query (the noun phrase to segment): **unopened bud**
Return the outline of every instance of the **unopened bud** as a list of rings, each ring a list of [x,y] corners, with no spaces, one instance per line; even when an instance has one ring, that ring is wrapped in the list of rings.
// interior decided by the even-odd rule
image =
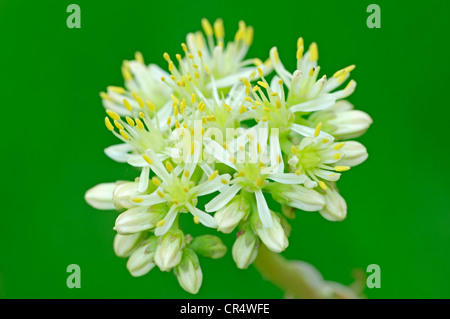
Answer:
[[[258,252],[258,249],[260,245],[260,241],[258,237],[254,233],[250,225],[249,225],[239,232],[238,231],[238,236],[233,246],[232,251],[233,260],[234,260],[238,268],[245,269],[249,267],[253,262],[257,256]]]
[[[162,271],[167,271],[176,266],[180,262],[182,255],[182,251],[185,245],[183,232],[180,230],[170,230],[158,239],[158,246],[156,250],[155,262]]]
[[[106,210],[112,210],[116,208],[113,201],[113,193],[116,187],[116,183],[103,183],[95,186],[87,191],[85,195],[85,199],[88,204],[97,209]]]
[[[199,262],[198,257],[194,251],[189,248],[184,248],[181,260],[174,270],[176,276],[181,287],[189,293],[196,294],[199,290],[201,286],[203,277],[201,268]]]
[[[144,233],[140,232],[142,233],[137,233],[130,235],[124,235],[118,234],[115,236],[114,243],[114,250],[115,254],[119,257],[127,257],[138,247],[141,242],[143,238]]]
[[[140,247],[135,250],[131,255],[127,263],[127,268],[133,277],[137,277],[142,276],[148,273],[155,265],[154,261],[155,251],[157,244],[157,239],[154,235],[151,238],[143,242]]]
[[[222,208],[217,211],[214,216],[218,224],[217,230],[227,234],[232,232],[241,220],[248,214],[249,210],[249,204],[247,200],[242,196],[236,196],[229,204]]]
[[[204,236],[195,237],[190,244],[189,247],[193,249],[195,252],[204,257],[216,259],[223,257],[227,251],[227,247],[223,243],[219,237],[211,235],[202,235]]]
[[[278,253],[284,251],[287,247],[289,243],[287,237],[283,228],[280,222],[280,219],[274,212],[270,211],[273,221],[273,225],[270,229],[263,226],[260,219],[258,214],[252,214],[251,221],[254,229],[259,237],[269,250],[273,251]]]

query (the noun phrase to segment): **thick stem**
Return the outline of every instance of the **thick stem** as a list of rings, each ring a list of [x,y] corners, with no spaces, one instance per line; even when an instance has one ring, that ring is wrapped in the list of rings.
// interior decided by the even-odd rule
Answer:
[[[254,264],[257,269],[266,280],[270,281],[285,292],[291,294],[296,298],[309,299],[338,298],[359,298],[354,292],[341,286],[338,291],[333,291],[330,286],[327,290],[326,282],[322,280],[321,281],[315,280],[307,273],[293,261],[286,260],[282,255],[271,252],[262,244]]]

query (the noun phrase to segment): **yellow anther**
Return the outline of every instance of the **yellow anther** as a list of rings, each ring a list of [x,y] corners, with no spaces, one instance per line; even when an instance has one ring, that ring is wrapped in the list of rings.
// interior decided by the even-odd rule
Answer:
[[[248,133],[247,136],[251,142],[252,141],[254,140],[254,136],[252,134]]]
[[[152,176],[152,181],[156,186],[160,186],[161,184],[161,180],[159,180],[155,175],[153,178]]]
[[[135,118],[135,121],[138,128],[142,130],[143,128],[144,130],[144,124],[142,122],[139,118]]]
[[[329,140],[328,138],[324,138],[322,141],[322,143],[326,144],[327,142],[328,144]]]
[[[120,116],[115,112],[108,109],[107,108],[106,113],[114,120],[119,120],[120,118]]]
[[[209,21],[205,18],[204,17],[201,21],[202,27],[204,31],[207,36],[212,36],[213,34],[213,29]]]
[[[199,74],[196,70],[194,74],[194,75],[196,79],[199,79]]]
[[[312,67],[309,72],[309,76],[313,76],[315,71],[315,69],[316,68]]]
[[[345,72],[348,72],[346,73],[353,71],[354,70],[356,66],[355,65],[351,65],[349,66],[345,68],[344,67]]]
[[[335,149],[333,150],[338,150],[342,148],[345,144],[344,142],[341,142],[337,144],[333,147]]]
[[[194,56],[191,54],[189,54],[187,55],[189,59],[194,59]]]
[[[255,92],[259,90],[261,88],[257,85],[253,87],[252,91]],[[251,98],[250,101],[251,103]]]
[[[281,163],[282,159],[283,158],[279,155],[277,155],[277,162],[278,164]]]
[[[222,178],[221,181],[222,184],[228,184],[228,180],[224,178]]]
[[[195,151],[195,145],[193,142],[191,145],[191,149],[190,154],[193,155]]]
[[[114,126],[111,123],[108,117],[105,117],[105,124],[108,130],[112,131],[114,130]]]
[[[194,93],[192,93],[191,104],[192,102],[192,104],[196,102],[196,98]]]
[[[284,80],[280,79],[279,78],[278,83],[280,86],[283,85],[283,81]]]
[[[321,122],[319,123],[318,123],[315,129],[314,134],[315,137],[319,136],[321,128],[322,128],[322,122]]]
[[[303,172],[299,169],[298,168],[295,172],[296,175],[301,175],[302,173]]]
[[[327,184],[326,186],[325,182],[321,181],[319,181],[319,185],[323,190],[327,190]]]
[[[135,60],[143,64],[145,63],[144,60],[143,56],[141,52],[137,51],[136,53],[135,51]]]
[[[183,191],[187,193],[189,190],[189,188],[185,186],[183,187]]]
[[[203,56],[201,55],[203,55],[201,50],[197,50],[197,53],[200,58]]]
[[[318,48],[316,43],[314,42],[310,45],[309,50],[310,54],[309,58],[311,62],[317,61],[318,59]]]
[[[209,177],[208,179],[211,181],[215,179],[218,175],[218,170],[215,170]]]
[[[263,72],[261,68],[257,67],[257,71],[260,77],[263,77],[264,76]]]
[[[114,120],[114,124],[119,130],[123,130],[124,128],[122,124],[116,120]]]
[[[113,86],[108,86],[108,91],[111,91],[119,94],[123,94],[125,91],[125,89],[121,87]]]
[[[140,107],[140,108],[144,108],[145,106],[145,105],[142,99],[139,95],[136,94],[138,93],[133,92],[133,94],[132,92],[133,96],[138,103]]]
[[[277,100],[275,104],[278,109],[280,109],[282,106],[282,104],[280,100]]]
[[[163,75],[161,78],[162,83],[163,82],[165,82],[165,77]]]
[[[157,227],[161,227],[165,224],[165,220],[160,220],[156,225]]]
[[[250,76],[250,80],[252,81],[256,75],[256,71],[253,71]]]
[[[122,137],[126,140],[129,140],[130,138],[128,134],[122,129],[120,129],[119,132]]]
[[[297,39],[297,48],[299,48],[299,47],[304,45],[304,41],[302,37],[299,37],[298,41]]]
[[[144,154],[143,153],[142,157],[149,165],[153,165],[153,161],[148,155]]]
[[[224,38],[224,28],[222,19],[217,19],[214,23],[214,31],[216,38]]]
[[[339,172],[343,171],[346,171],[350,169],[350,167],[348,166],[336,166],[335,165],[334,170]]]
[[[245,172],[243,171],[239,171],[238,174],[239,176],[244,177],[245,177]]]
[[[157,195],[162,198],[164,198],[164,194],[159,190],[157,190]]]
[[[236,160],[235,160],[234,156],[230,156],[228,160],[232,163],[235,163]]]
[[[273,96],[278,96],[278,92],[271,92],[270,95]]]
[[[142,120],[143,119],[145,118],[145,114],[143,112],[139,112],[139,116]]]
[[[137,198],[132,198],[132,201],[136,203],[139,203],[143,202],[143,198],[139,197],[135,197]]]
[[[170,172],[172,172],[174,168],[172,164],[168,161],[166,161],[165,165],[166,169]]]
[[[205,71],[209,76],[210,72],[209,69],[206,64],[203,64],[203,66],[205,70]]]
[[[304,50],[304,46],[302,45],[299,47],[298,48],[296,53],[296,57],[298,61],[299,60],[303,57]]]
[[[179,62],[182,58],[183,57],[179,54],[176,54],[176,58]]]
[[[342,69],[338,71],[333,75],[334,78],[338,78],[344,74],[345,74],[345,70],[343,69]]]
[[[175,118],[178,114],[178,109],[175,105],[174,112],[174,113]]]
[[[191,176],[190,175],[190,172],[187,170],[184,171],[184,176],[187,177]]]
[[[130,110],[131,112],[132,108],[129,102],[127,101],[129,100],[123,99],[123,103],[125,107],[129,112]]]
[[[271,112],[270,108],[269,108],[265,106],[264,105],[263,110],[266,112]]]
[[[155,111],[155,107],[153,103],[149,101],[144,102],[146,103],[150,110],[154,112]]]
[[[187,47],[185,43],[181,43],[181,44],[183,51],[187,51]]]
[[[269,85],[267,83],[260,81],[256,82],[262,87],[266,88],[265,89],[269,88]]]
[[[261,148],[260,144],[258,142],[257,144],[257,153],[260,154],[261,154],[262,149]]]
[[[257,187],[261,187],[264,180],[259,176],[258,176],[256,181],[255,184]]]
[[[232,111],[231,107],[227,104],[224,104],[224,105],[228,112],[231,112]]]
[[[194,216],[193,219],[193,220],[195,224],[199,224],[200,220],[198,216]]]
[[[263,116],[261,119],[262,122],[267,122],[268,121],[268,117],[267,116]]]
[[[166,51],[163,55],[164,59],[168,62],[170,61],[170,57],[168,53]]]
[[[104,92],[100,92],[99,94],[102,99],[105,99],[113,102],[114,101],[108,94]]]
[[[174,198],[173,200],[172,198],[172,202],[176,205],[180,204],[179,203],[179,201],[178,200]]]
[[[245,86],[247,87],[251,87],[251,85],[249,81],[247,80],[249,79],[243,78],[242,79],[242,80]]]
[[[134,126],[135,124],[134,120],[132,118],[128,117],[126,117],[126,119],[127,123],[131,126]]]
[[[248,102],[252,102],[252,101],[251,97],[245,97],[244,100]]]
[[[291,152],[295,155],[299,154],[298,153],[298,151],[297,147],[293,146],[291,148]]]
[[[176,80],[176,77],[173,75],[171,75],[170,78],[173,82],[174,81]]]
[[[241,114],[247,111],[247,108],[243,105],[241,105],[239,111],[240,115]]]
[[[334,159],[339,160],[341,157],[341,153],[336,153],[333,157]]]
[[[122,75],[125,81],[129,81],[133,79],[132,73],[130,72],[129,67],[125,65],[125,62],[124,65],[122,65],[121,69]]]
[[[169,71],[173,71],[174,67],[174,63],[171,61],[170,60],[168,67]]]

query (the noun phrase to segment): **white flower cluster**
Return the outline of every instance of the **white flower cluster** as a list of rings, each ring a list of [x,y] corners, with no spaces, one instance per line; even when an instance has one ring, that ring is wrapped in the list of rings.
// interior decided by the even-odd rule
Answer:
[[[347,141],[363,134],[372,122],[368,114],[356,110],[344,99],[354,91],[356,84],[352,79],[344,88],[339,88],[349,78],[354,66],[343,68],[328,79],[325,75],[319,78],[318,49],[314,42],[305,53],[302,37],[297,42],[297,69],[292,73],[285,69],[274,46],[270,52],[270,58],[265,61],[244,58],[253,39],[253,28],[240,21],[234,40],[226,43],[222,19],[211,25],[205,18],[202,22],[204,32],[189,33],[181,47],[184,53],[175,55],[175,59],[164,53],[169,73],[152,64],[146,65],[141,54],[137,53],[134,61],[124,61],[122,69],[126,87],[109,86],[101,95],[107,114],[105,125],[123,143],[109,147],[104,151],[112,159],[136,167],[141,172],[135,181],[122,181],[97,185],[86,193],[86,201],[95,208],[121,210],[114,227],[117,233],[113,246],[118,257],[129,257],[127,266],[132,276],[143,276],[156,265],[164,272],[173,269],[182,288],[191,293],[197,293],[202,283],[202,274],[198,257],[221,258],[227,249],[218,237],[211,235],[194,237],[184,234],[179,225],[182,215],[191,214],[195,223],[227,233],[239,230],[231,253],[238,268],[246,268],[256,259],[261,242],[274,253],[287,249],[289,226],[285,217],[292,218],[292,210],[317,211],[328,220],[343,220],[347,214],[346,203],[337,190],[336,183],[343,172],[364,161],[368,156],[365,147],[356,141]],[[272,211],[265,199],[270,196],[282,206],[282,214]],[[268,81],[267,76],[274,70],[276,74]]]

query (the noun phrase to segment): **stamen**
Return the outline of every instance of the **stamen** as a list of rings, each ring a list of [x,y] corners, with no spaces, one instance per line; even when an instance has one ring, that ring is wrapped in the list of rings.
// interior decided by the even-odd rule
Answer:
[[[342,148],[343,147],[345,143],[343,142],[341,142],[339,143],[334,146],[334,150],[338,150]]]
[[[322,122],[318,123],[318,124],[315,129],[314,134],[315,137],[319,136],[321,128],[322,128]]]
[[[211,181],[216,178],[218,174],[218,170],[215,170],[209,177],[208,179]]]
[[[165,224],[165,220],[160,220],[156,225],[157,227],[161,227]]]
[[[161,180],[159,180],[155,175],[153,178],[152,176],[152,181],[156,186],[160,186],[161,184]]]
[[[142,156],[145,161],[150,165],[153,165],[153,161],[148,155],[144,154]]]
[[[112,131],[114,130],[114,126],[111,123],[108,117],[105,117],[105,124],[108,130]]]
[[[339,172],[343,171],[346,171],[350,169],[350,167],[348,166],[336,166],[335,165],[334,170]]]

